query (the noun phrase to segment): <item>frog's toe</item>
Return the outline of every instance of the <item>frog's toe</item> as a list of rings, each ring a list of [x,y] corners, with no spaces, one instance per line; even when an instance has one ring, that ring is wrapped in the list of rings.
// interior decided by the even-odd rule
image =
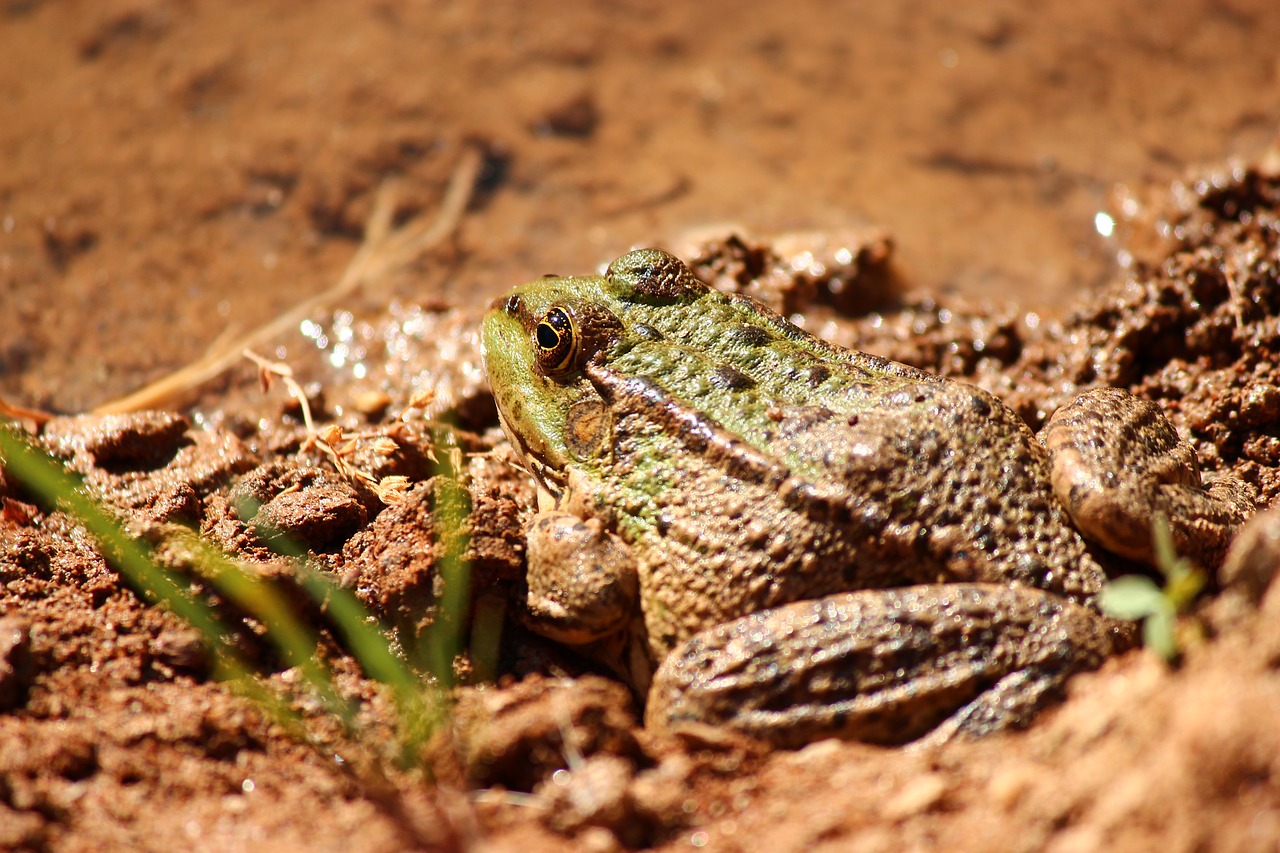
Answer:
[[[1217,566],[1237,527],[1255,510],[1253,488],[1238,480],[1226,477],[1203,486],[1194,448],[1181,439],[1158,406],[1118,388],[1102,388],[1082,393],[1060,409],[1047,422],[1039,437],[1051,456],[1051,484],[1080,533],[1118,555],[1146,563],[1154,563],[1152,530],[1155,518],[1162,515],[1169,523],[1177,552],[1207,566]]]
[[[912,743],[912,748],[927,748],[945,743],[958,737],[978,737],[1008,727],[1012,721],[1022,723],[1029,721],[1039,710],[1051,702],[1061,686],[1062,680],[1057,674],[1026,669],[1010,673],[1002,678],[992,687],[962,707],[922,738]]]
[[[833,736],[878,743],[905,743],[944,723],[944,734],[981,733],[1026,722],[1071,673],[1095,667],[1129,639],[1124,629],[1081,606],[1041,590],[990,584],[955,584],[861,591],[791,604],[747,616],[701,632],[676,649],[656,672],[646,714],[647,724],[672,728],[686,722],[723,725],[784,746],[797,746],[819,738]]]

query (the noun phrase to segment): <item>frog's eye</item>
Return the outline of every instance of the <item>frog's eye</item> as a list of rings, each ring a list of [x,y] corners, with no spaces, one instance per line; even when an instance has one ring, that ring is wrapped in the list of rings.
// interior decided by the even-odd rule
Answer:
[[[581,345],[581,337],[570,313],[561,307],[552,307],[533,330],[533,340],[537,363],[544,372],[551,375],[566,372],[574,367]]]

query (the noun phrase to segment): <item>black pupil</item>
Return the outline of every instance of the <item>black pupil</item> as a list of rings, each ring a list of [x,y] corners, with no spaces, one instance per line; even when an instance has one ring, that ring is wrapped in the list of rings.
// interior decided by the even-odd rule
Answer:
[[[549,350],[553,349],[559,345],[560,341],[560,335],[548,322],[541,322],[536,329],[536,339],[539,346],[544,349]]]

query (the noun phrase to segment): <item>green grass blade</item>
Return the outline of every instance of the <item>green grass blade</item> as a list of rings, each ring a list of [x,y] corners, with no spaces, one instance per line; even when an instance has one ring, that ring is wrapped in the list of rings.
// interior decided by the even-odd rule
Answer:
[[[102,553],[133,587],[155,604],[163,605],[198,630],[212,648],[216,676],[224,679],[245,676],[251,671],[237,653],[223,639],[229,632],[213,611],[194,597],[157,563],[149,546],[130,536],[118,521],[86,494],[81,479],[40,449],[36,448],[25,435],[12,428],[0,425],[0,454],[5,470],[48,506],[57,507],[70,515],[94,537]]]

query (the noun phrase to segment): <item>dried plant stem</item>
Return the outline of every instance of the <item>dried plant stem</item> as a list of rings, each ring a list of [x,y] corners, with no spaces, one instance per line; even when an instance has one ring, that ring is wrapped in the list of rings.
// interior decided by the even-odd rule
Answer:
[[[376,281],[392,271],[410,263],[445,240],[455,230],[470,199],[481,164],[481,153],[474,148],[467,148],[452,175],[439,211],[432,223],[419,216],[395,231],[391,231],[395,186],[391,181],[380,187],[366,227],[363,242],[338,282],[328,289],[303,301],[266,324],[210,350],[203,358],[126,396],[104,404],[93,410],[97,414],[123,413],[168,406],[172,399],[220,375],[241,359],[243,352],[281,335],[326,304],[348,295],[363,283]]]
[[[23,407],[9,403],[0,397],[0,420],[8,419],[33,425],[37,430],[50,420],[55,417],[51,412]]]
[[[300,407],[305,427],[308,435],[314,435],[316,431],[309,404],[305,391],[293,376],[292,371],[286,364],[270,361],[247,349],[240,354],[254,363],[259,369],[260,382],[265,392],[268,388],[271,377],[277,377],[285,383],[291,398],[297,401]]]

